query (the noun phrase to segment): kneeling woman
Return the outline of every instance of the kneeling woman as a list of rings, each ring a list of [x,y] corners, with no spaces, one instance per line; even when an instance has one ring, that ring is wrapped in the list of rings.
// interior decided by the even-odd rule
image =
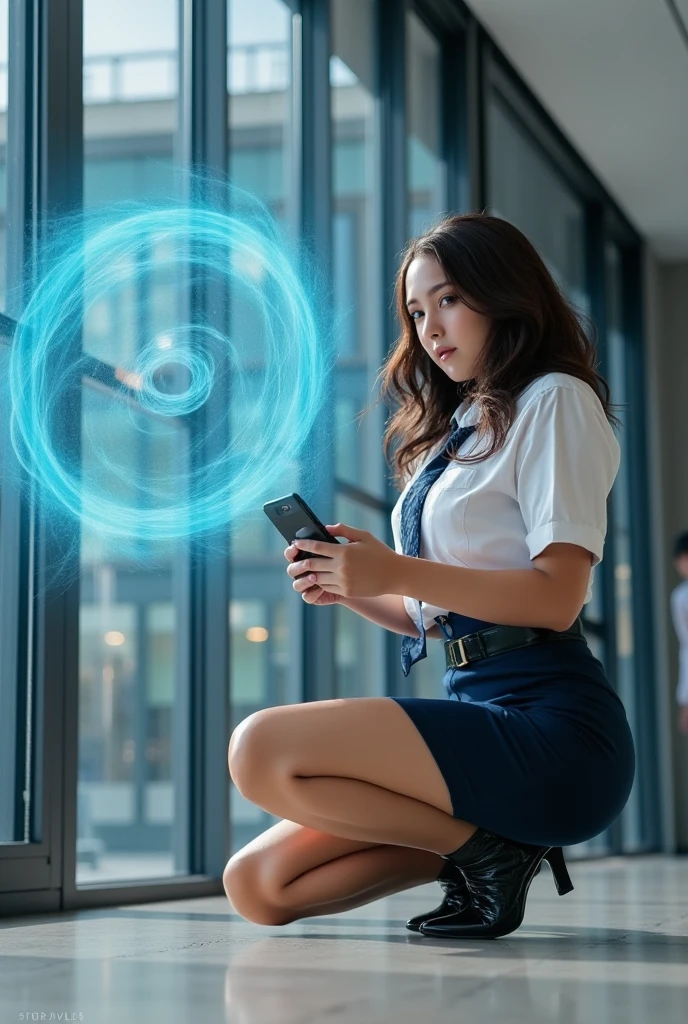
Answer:
[[[561,848],[590,839],[614,822],[629,797],[635,770],[634,748],[624,708],[582,635],[579,613],[592,596],[593,569],[602,558],[606,527],[606,502],[621,461],[606,382],[595,372],[596,350],[530,242],[504,220],[478,214],[449,217],[408,246],[396,283],[401,336],[386,362],[382,394],[401,402],[383,437],[385,458],[392,438],[401,439],[394,456],[401,494],[392,514],[395,552],[368,532],[340,524],[327,528],[347,544],[298,541],[284,551],[294,588],[310,605],[340,604],[401,635],[402,672],[426,654],[426,637],[445,639],[444,699],[366,698],[323,701],[261,710],[240,723],[230,739],[229,769],[243,796],[283,820],[231,857],[224,874],[225,893],[241,916],[270,925],[341,911],[437,878],[446,893],[442,905],[407,924],[423,934],[470,938],[503,936],[520,926],[531,879],[547,859],[560,894],[571,889]],[[294,563],[297,548],[310,553]]]

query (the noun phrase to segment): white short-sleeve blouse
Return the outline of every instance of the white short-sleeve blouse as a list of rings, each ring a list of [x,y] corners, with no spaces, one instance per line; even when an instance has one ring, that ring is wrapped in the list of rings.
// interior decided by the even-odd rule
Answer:
[[[681,705],[688,705],[688,580],[684,580],[672,590],[670,597],[670,608],[672,620],[679,643],[679,679],[676,692],[677,702]]]
[[[515,416],[502,449],[484,461],[469,466],[450,463],[428,491],[421,515],[420,558],[487,570],[531,568],[531,560],[553,542],[575,543],[591,551],[593,556],[585,603],[591,600],[595,566],[601,561],[607,526],[607,500],[620,465],[620,445],[594,390],[581,379],[563,372],[549,372],[534,380],[517,399]],[[396,552],[402,553],[400,538],[400,511],[406,493],[426,464],[443,448],[447,437],[422,456],[390,514]],[[451,419],[462,426],[478,422],[478,408],[461,402]],[[458,453],[463,456],[487,450],[489,438],[478,440],[475,432],[465,440]],[[422,613],[426,629],[431,627],[435,616],[449,611],[423,602]],[[405,596],[403,605],[418,626],[418,601]]]

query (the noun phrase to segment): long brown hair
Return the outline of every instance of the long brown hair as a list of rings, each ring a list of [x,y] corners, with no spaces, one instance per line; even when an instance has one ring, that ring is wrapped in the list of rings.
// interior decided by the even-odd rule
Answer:
[[[409,464],[449,434],[451,416],[464,398],[479,406],[476,439],[492,431],[492,444],[483,454],[451,458],[464,465],[485,460],[503,447],[516,410],[516,397],[537,377],[557,370],[577,377],[592,386],[611,424],[620,423],[611,411],[610,390],[604,378],[596,372],[597,357],[595,331],[591,320],[570,305],[536,250],[522,232],[506,220],[479,213],[446,216],[430,230],[407,244],[396,280],[396,307],[401,333],[377,377],[383,379],[378,401],[400,397],[401,405],[389,421],[383,439],[383,453],[389,467],[389,445],[398,437],[401,441],[394,454],[394,483],[401,491]],[[470,381],[453,382],[435,363],[419,341],[414,322],[405,304],[406,271],[415,257],[435,257],[467,306],[491,318],[491,327]]]

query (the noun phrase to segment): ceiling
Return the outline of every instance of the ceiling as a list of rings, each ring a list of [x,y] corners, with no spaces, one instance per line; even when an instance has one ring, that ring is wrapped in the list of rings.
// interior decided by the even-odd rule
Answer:
[[[688,259],[688,0],[466,0],[472,10],[613,197],[659,257],[670,261]]]

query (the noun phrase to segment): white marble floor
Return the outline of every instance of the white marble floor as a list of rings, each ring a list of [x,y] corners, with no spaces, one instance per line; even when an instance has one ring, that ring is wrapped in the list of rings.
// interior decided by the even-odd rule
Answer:
[[[434,904],[441,890],[435,885],[424,886],[341,915],[303,920],[280,929],[250,925],[232,913],[224,898],[210,898],[0,920],[0,1023],[37,1020],[75,1020],[90,1024],[117,1022],[240,1024],[310,1024],[335,1021],[339,1024],[434,1024],[441,1021],[584,1024],[683,1024],[688,1018],[688,858],[641,857],[570,864],[575,892],[558,898],[547,866],[532,882],[525,921],[518,931],[500,940],[451,942],[423,938],[404,929],[406,917]]]

